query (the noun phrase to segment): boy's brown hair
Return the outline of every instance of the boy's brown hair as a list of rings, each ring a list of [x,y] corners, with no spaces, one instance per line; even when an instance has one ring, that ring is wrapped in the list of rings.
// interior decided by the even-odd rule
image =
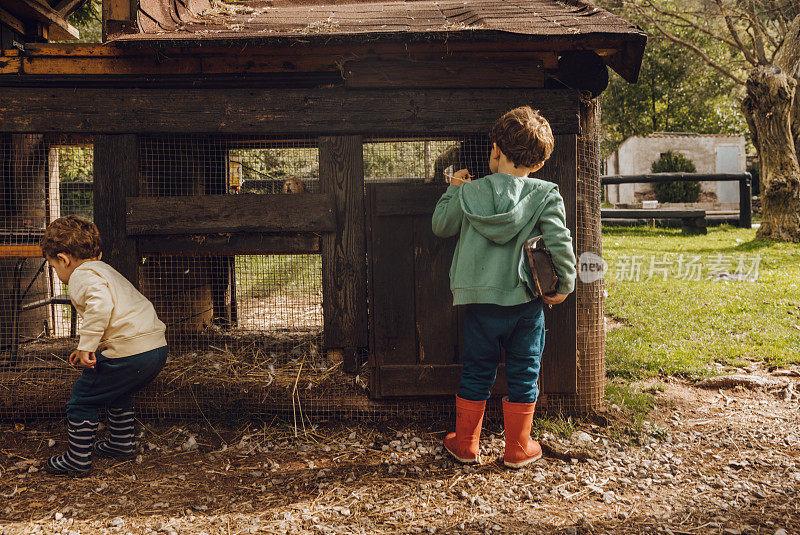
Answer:
[[[98,228],[93,222],[74,215],[69,215],[57,219],[50,223],[40,241],[40,247],[44,256],[48,258],[54,258],[60,253],[66,253],[78,259],[85,259],[97,257],[100,253],[102,243]]]
[[[554,138],[549,123],[537,110],[533,110],[530,106],[521,106],[507,112],[496,121],[490,130],[490,141],[496,143],[505,156],[516,166],[533,167],[547,160],[550,156],[554,147]]]

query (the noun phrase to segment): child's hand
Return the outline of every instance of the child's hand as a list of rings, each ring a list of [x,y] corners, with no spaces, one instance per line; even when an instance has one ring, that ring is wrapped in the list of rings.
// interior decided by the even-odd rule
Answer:
[[[466,182],[471,182],[471,176],[467,169],[462,169],[455,172],[450,178],[450,185],[454,185],[459,186]]]
[[[556,305],[562,303],[566,298],[570,294],[559,293],[551,295],[542,295],[541,297],[544,303],[551,305]]]
[[[96,359],[95,352],[91,352],[79,350],[74,350],[71,354],[69,358],[70,365],[76,366],[80,364],[85,367],[90,368],[94,368],[96,363]]]

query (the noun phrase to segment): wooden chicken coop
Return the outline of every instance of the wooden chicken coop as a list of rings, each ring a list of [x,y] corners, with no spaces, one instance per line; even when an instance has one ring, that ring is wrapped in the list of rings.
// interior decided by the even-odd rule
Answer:
[[[254,413],[298,408],[309,413],[399,414],[411,407],[444,411],[441,397],[456,393],[460,373],[461,311],[452,305],[448,273],[455,241],[435,238],[430,227],[434,205],[445,189],[444,170],[467,167],[474,176],[487,172],[488,128],[506,110],[526,104],[542,111],[556,135],[555,152],[537,176],[558,183],[578,256],[587,250],[600,254],[599,94],[607,87],[610,68],[630,82],[636,82],[646,39],[641,29],[583,0],[429,1],[263,0],[244,2],[185,0],[103,0],[104,44],[39,43],[17,31],[0,54],[0,219],[4,270],[0,284],[0,417],[59,415],[74,373],[62,361],[79,325],[60,285],[37,256],[36,241],[49,220],[75,211],[78,201],[102,232],[104,259],[135,283],[153,302],[168,327],[171,360],[159,380],[146,391],[142,408],[167,415],[241,408]],[[553,411],[588,412],[603,406],[605,372],[602,280],[580,283],[563,304],[546,311],[547,342],[543,358],[540,406]],[[6,36],[9,17],[26,18],[21,9],[0,18]],[[505,388],[500,372],[496,392]]]

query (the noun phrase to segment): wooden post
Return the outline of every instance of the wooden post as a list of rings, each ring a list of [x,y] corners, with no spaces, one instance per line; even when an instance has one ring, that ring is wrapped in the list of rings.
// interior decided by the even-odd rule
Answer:
[[[48,146],[43,136],[36,134],[27,135],[1,134],[0,139],[0,226],[9,236],[2,238],[4,244],[32,245],[38,242],[37,232],[41,232],[47,221]],[[22,312],[18,308],[20,295],[36,275],[43,259],[39,257],[26,259],[20,256],[9,256],[0,259],[0,341],[0,346],[16,346],[20,338],[39,336],[48,320],[47,308],[43,307]],[[25,301],[37,300],[48,296],[49,288],[45,277],[39,276],[28,291]],[[19,233],[17,238],[12,237],[12,233]]]
[[[752,193],[751,176],[749,173],[745,173],[739,181],[739,192],[740,202],[739,226],[743,228],[751,228],[752,224]]]
[[[61,216],[60,201],[60,186],[59,153],[57,148],[49,148],[48,167],[49,172],[47,190],[47,225]],[[53,296],[64,293],[64,284],[55,276],[53,269],[47,268],[44,275],[47,280],[50,295]],[[56,309],[59,307],[48,307],[49,311],[48,321],[50,322],[50,327],[53,332],[59,332],[57,327],[64,323],[59,311]]]
[[[126,234],[126,198],[138,195],[138,152],[136,135],[123,134],[121,135],[96,135],[94,142],[94,172],[93,191],[94,221],[100,232],[103,243],[103,260],[117,270],[138,288],[138,259],[135,239]]]
[[[107,41],[108,37],[116,33],[125,32],[133,32],[136,28],[136,15],[138,8],[138,0],[102,0],[102,38],[103,42]]]
[[[324,234],[322,240],[323,298],[325,345],[329,352],[336,353],[342,352],[344,370],[352,374],[358,369],[358,349],[368,345],[367,330],[366,232],[365,227],[363,146],[361,136],[319,137],[320,188],[322,192],[335,195],[337,226],[336,232]]]

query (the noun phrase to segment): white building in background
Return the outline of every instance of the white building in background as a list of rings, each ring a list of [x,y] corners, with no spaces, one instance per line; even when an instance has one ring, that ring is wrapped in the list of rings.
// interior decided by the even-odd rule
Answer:
[[[743,173],[746,169],[745,139],[743,135],[726,135],[683,133],[656,133],[645,136],[635,136],[625,139],[617,150],[606,158],[606,175],[635,175],[652,173],[651,166],[664,153],[670,150],[681,153],[693,162],[698,173]],[[725,182],[701,182],[701,191],[698,203],[690,203],[690,206],[712,210],[739,209],[739,184],[735,180]],[[606,201],[616,206],[636,206],[643,200],[655,200],[656,196],[652,183],[605,185]]]

